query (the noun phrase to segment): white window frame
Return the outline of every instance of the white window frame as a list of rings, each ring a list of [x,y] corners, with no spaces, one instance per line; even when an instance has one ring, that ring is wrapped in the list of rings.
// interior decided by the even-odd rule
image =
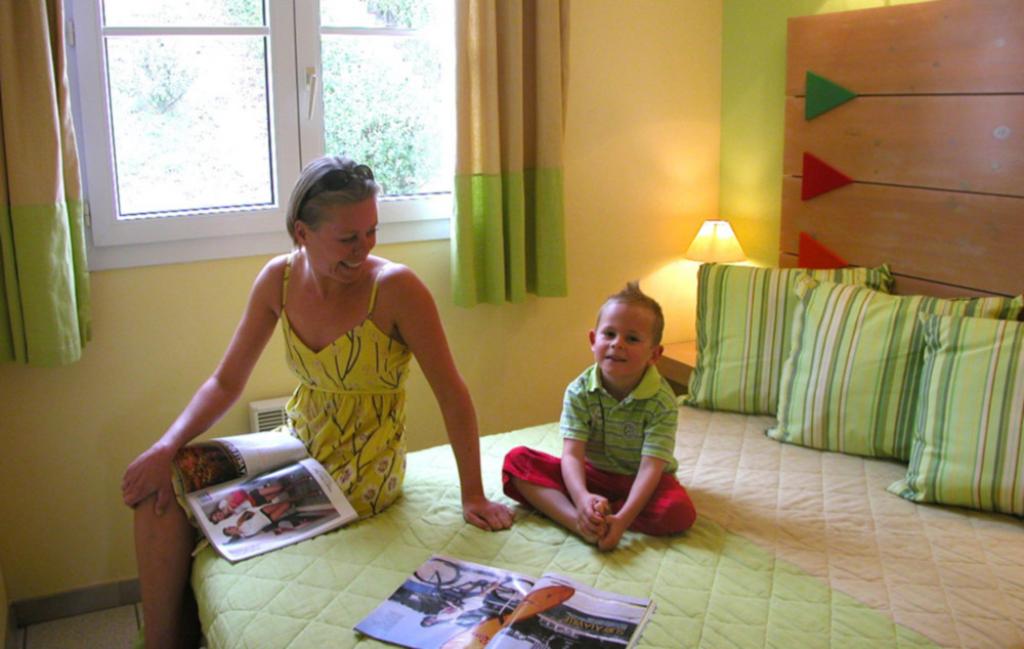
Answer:
[[[236,33],[269,35],[272,158],[274,206],[255,210],[210,210],[146,219],[117,219],[111,132],[100,17],[100,0],[71,0],[69,7],[69,56],[73,106],[82,160],[88,219],[87,238],[89,269],[94,270],[184,262],[286,252],[292,245],[284,226],[284,215],[291,189],[303,165],[323,154],[323,105],[319,87],[320,52],[319,1],[315,0],[267,0],[269,26],[233,29]],[[453,196],[449,194],[399,199],[382,198],[379,202],[379,244],[449,238]],[[182,34],[207,34],[203,28],[181,28],[172,31]],[[145,29],[111,30],[107,33],[143,34]]]

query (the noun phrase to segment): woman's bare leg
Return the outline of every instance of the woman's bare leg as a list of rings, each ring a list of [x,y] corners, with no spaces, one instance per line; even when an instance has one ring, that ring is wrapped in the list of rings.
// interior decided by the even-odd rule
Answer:
[[[194,546],[194,531],[183,510],[173,501],[159,517],[154,510],[154,495],[135,506],[135,543],[142,601],[145,644],[146,649],[194,649],[199,643],[199,626],[195,601],[188,583],[191,566],[191,553]]]

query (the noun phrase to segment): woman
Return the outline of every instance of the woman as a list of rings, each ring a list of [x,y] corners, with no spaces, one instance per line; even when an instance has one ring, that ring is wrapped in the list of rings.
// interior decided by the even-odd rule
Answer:
[[[269,261],[256,278],[243,317],[217,369],[163,436],[128,466],[122,484],[124,502],[135,509],[135,537],[147,647],[195,646],[199,628],[188,584],[194,533],[183,508],[172,504],[171,461],[176,451],[207,429],[224,414],[241,393],[254,366],[280,320],[286,344],[287,363],[301,380],[286,408],[293,431],[338,482],[361,517],[379,513],[399,496],[405,467],[404,384],[411,355],[416,357],[438,402],[458,465],[464,519],[485,530],[506,529],[512,522],[511,510],[484,497],[480,472],[477,422],[470,395],[454,364],[432,296],[409,268],[369,254],[376,243],[378,187],[369,168],[342,157],[323,157],[305,167],[293,191],[287,214],[287,227],[296,249]]]

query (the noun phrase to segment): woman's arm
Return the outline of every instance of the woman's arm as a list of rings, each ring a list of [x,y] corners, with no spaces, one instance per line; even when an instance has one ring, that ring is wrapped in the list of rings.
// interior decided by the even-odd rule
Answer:
[[[224,355],[215,371],[200,387],[184,410],[161,437],[152,446],[137,457],[126,470],[122,482],[122,494],[125,505],[134,506],[156,492],[155,506],[157,513],[161,515],[173,496],[170,480],[171,462],[177,450],[213,425],[228,409],[240,395],[261,353],[271,336],[280,311],[280,294],[283,277],[284,257],[278,257],[267,264],[255,280],[244,314]]]
[[[426,287],[412,271],[403,266],[396,266],[388,272],[389,289],[396,297],[395,323],[399,334],[416,358],[430,386],[442,413],[446,429],[457,463],[461,489],[464,518],[473,525],[488,530],[508,529],[512,523],[512,512],[503,505],[489,501],[484,494],[480,469],[478,424],[470,394],[454,363],[434,300]]]

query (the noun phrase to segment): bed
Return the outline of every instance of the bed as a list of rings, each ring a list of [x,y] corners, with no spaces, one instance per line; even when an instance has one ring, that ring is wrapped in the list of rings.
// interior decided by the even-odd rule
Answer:
[[[906,469],[900,464],[779,444],[763,435],[772,418],[685,408],[681,408],[677,452],[681,474],[701,515],[695,527],[680,537],[658,538],[628,533],[619,550],[605,556],[536,514],[521,511],[512,531],[488,534],[463,523],[450,450],[443,446],[411,454],[404,498],[380,517],[239,564],[230,564],[206,550],[197,557],[193,580],[209,647],[340,647],[384,645],[354,633],[351,629],[433,552],[537,575],[552,570],[607,590],[655,598],[658,608],[640,643],[646,647],[1012,647],[1024,644],[1024,523],[1011,517],[913,504],[886,492],[886,487]],[[497,476],[504,452],[518,443],[559,451],[558,426],[551,424],[483,438],[484,475]]]
[[[832,271],[821,271],[818,283],[801,284],[797,325],[774,326],[772,340],[791,339],[794,349],[777,351],[775,389],[740,407],[681,406],[676,449],[680,477],[696,504],[700,519],[687,533],[666,539],[628,533],[615,553],[603,554],[534,513],[518,508],[515,527],[499,533],[485,533],[463,523],[451,449],[440,447],[410,453],[404,497],[381,516],[270,554],[232,565],[205,549],[195,559],[192,582],[209,648],[379,646],[351,629],[431,554],[439,553],[532,574],[555,571],[601,588],[655,599],[658,608],[642,637],[643,647],[1024,647],[1024,519],[1011,513],[1016,494],[974,494],[987,509],[915,502],[890,491],[928,456],[886,437],[858,447],[831,433],[798,436],[802,400],[796,398],[801,359],[819,362],[810,345],[796,346],[810,331],[811,295],[832,285]],[[789,22],[786,137],[779,274],[800,263],[800,240],[809,240],[855,267],[891,267],[896,295],[980,296],[1003,305],[979,320],[1010,328],[1021,307],[1003,308],[1022,290],[1019,245],[1024,238],[1023,198],[1024,68],[1024,5],[1017,0],[940,0],[936,2],[797,18]],[[500,463],[505,451],[521,443],[558,453],[560,442],[555,423],[482,438],[483,469],[489,496],[500,497]],[[886,383],[885,394],[901,391],[932,395],[930,405],[949,390],[914,375],[941,370],[940,324],[961,321],[940,311],[927,318],[927,353],[902,388]],[[817,195],[808,197],[808,151],[831,170]],[[827,81],[828,100],[808,99],[807,71]],[[711,327],[698,323],[699,349],[710,364]],[[1024,389],[1009,393],[1010,412],[1024,399]],[[807,103],[828,109],[808,119]],[[709,366],[698,383],[711,386]],[[843,376],[863,375],[856,367]]]

